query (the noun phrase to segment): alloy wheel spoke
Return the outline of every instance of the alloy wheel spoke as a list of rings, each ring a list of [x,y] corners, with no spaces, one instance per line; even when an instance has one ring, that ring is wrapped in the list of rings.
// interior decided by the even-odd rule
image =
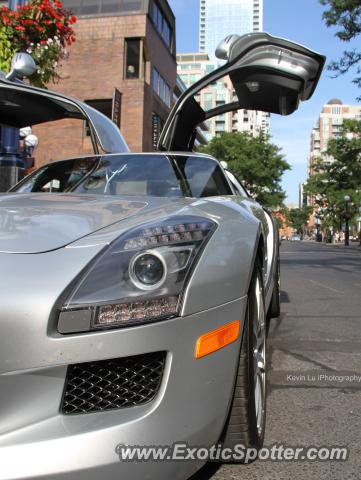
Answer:
[[[255,410],[258,430],[260,434],[263,427],[263,423],[265,403],[265,374],[266,370],[265,347],[266,326],[263,296],[263,291],[260,279],[258,277],[255,283],[255,291],[254,289],[255,298],[253,316],[253,326],[252,330],[253,342],[253,355],[254,359],[253,363],[254,385],[254,394]]]

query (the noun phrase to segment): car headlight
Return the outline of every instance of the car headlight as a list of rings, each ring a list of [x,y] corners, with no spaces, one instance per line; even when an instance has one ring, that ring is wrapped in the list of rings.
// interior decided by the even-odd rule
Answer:
[[[200,252],[217,226],[213,221],[198,217],[188,216],[186,217],[171,217],[160,222],[150,223],[133,229],[121,236],[103,251],[88,267],[66,300],[59,317],[58,330],[63,333],[103,328],[129,326],[169,318],[178,314],[181,306],[181,297],[190,274]],[[69,321],[75,324],[69,326]]]
[[[148,250],[138,254],[132,258],[129,268],[129,276],[134,285],[140,289],[145,290],[154,290],[160,287],[166,279],[167,273],[167,265],[163,256],[159,252]]]

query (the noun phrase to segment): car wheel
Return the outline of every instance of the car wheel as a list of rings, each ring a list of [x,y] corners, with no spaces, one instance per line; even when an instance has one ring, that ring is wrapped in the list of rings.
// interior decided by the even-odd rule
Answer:
[[[275,274],[274,283],[274,287],[268,313],[268,318],[275,318],[279,317],[281,313],[280,292],[280,259],[279,254],[277,260],[277,265]]]
[[[266,320],[263,281],[261,269],[258,264],[253,275],[248,297],[248,302],[236,380],[229,414],[223,436],[223,447],[232,449],[238,444],[248,447],[261,448],[264,439],[266,410]]]

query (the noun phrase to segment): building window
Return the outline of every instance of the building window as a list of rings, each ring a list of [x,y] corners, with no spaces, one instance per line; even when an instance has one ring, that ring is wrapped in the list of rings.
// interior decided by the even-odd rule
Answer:
[[[144,57],[143,40],[141,39],[138,38],[134,39],[125,39],[125,64],[124,79],[135,79],[144,78],[144,68],[145,62]]]
[[[113,100],[111,99],[94,99],[90,100],[84,100],[84,104],[85,103],[93,108],[97,110],[107,117],[111,119],[112,117],[112,108]],[[86,136],[90,136],[90,130],[88,125],[86,121],[84,123],[85,134]]]
[[[106,14],[124,14],[145,13],[145,5],[144,0],[72,0],[63,0],[63,4],[65,8],[70,10],[78,16],[96,16]]]
[[[89,1],[83,4],[82,7],[82,13],[85,15],[90,15],[99,13],[99,10],[100,2],[99,2],[95,0],[89,0]]]
[[[213,107],[213,94],[211,93],[205,93],[204,96],[204,107],[203,107],[205,111],[208,111],[212,109]]]
[[[93,100],[85,100],[85,103],[95,109],[99,111],[107,117],[112,119],[112,99],[97,99]]]
[[[154,25],[166,44],[169,49],[172,49],[172,39],[173,33],[170,25],[161,9],[155,0],[152,2],[151,17]]]
[[[170,106],[171,92],[170,86],[169,85],[165,80],[159,73],[155,67],[153,67],[152,76],[152,85],[153,89],[164,102],[168,107]]]
[[[179,76],[180,78],[186,85],[187,87],[189,80],[189,75],[187,74],[180,74]]]
[[[158,95],[159,89],[159,73],[156,68],[153,68],[152,75],[152,83],[153,89]]]
[[[164,101],[165,95],[165,81],[161,75],[159,78],[159,90],[158,94]]]
[[[162,36],[166,43],[169,48],[170,48],[171,42],[171,31],[170,27],[168,23],[165,19],[163,19]]]
[[[171,94],[169,85],[165,82],[165,104],[166,102],[167,106],[170,106],[170,102]]]
[[[157,28],[158,32],[162,30],[162,15],[160,10],[157,4],[154,1],[153,6],[153,13],[152,17],[154,24]]]

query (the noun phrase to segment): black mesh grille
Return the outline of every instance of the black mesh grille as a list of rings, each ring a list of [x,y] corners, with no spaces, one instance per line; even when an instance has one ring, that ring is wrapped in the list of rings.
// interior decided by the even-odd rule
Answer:
[[[166,352],[155,353],[109,360],[70,365],[68,368],[64,394],[61,410],[66,414],[74,414],[94,412],[140,405],[152,400],[158,391],[161,382],[165,361]]]

